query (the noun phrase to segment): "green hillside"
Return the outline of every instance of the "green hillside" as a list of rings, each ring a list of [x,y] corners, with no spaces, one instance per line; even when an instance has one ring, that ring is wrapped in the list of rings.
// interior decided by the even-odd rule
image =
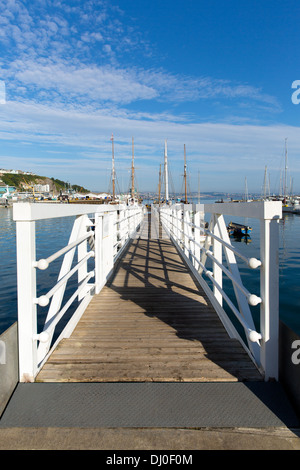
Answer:
[[[76,184],[72,185],[69,183],[58,179],[45,177],[46,176],[32,175],[18,174],[4,173],[1,178],[3,182],[7,185],[16,187],[17,190],[23,190],[25,186],[31,186],[37,184],[49,184],[50,190],[51,191],[59,192],[64,190],[69,189],[79,192],[86,193],[90,191],[82,186]]]

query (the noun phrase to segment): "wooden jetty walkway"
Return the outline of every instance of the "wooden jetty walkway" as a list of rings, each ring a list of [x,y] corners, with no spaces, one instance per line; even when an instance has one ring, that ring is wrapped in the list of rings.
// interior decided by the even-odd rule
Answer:
[[[94,296],[70,338],[64,339],[50,357],[36,378],[36,382],[216,382],[259,381],[263,379],[253,362],[238,341],[229,337],[206,296],[179,255],[171,241],[161,236],[157,238],[136,238],[118,264],[111,279],[98,295]]]
[[[142,221],[139,236],[131,241],[115,265],[112,275],[99,294],[93,296],[86,309],[85,296],[76,310],[81,317],[70,337],[62,340],[49,356],[41,369],[37,368],[38,360],[43,360],[49,349],[40,347],[51,328],[44,328],[38,348],[32,349],[32,331],[35,335],[35,316],[31,315],[35,301],[42,307],[50,295],[37,297],[33,265],[42,270],[57,255],[37,261],[34,249],[34,221],[44,219],[39,204],[23,205],[15,210],[18,238],[17,248],[20,277],[18,324],[18,371],[20,380],[13,389],[0,420],[0,449],[99,450],[201,450],[263,450],[299,450],[299,420],[281,384],[274,379],[275,366],[269,351],[277,351],[277,345],[268,346],[262,375],[239,341],[229,337],[212,305],[172,241],[164,234],[161,226],[152,231],[158,219],[155,210],[151,217],[132,208],[124,210],[105,205],[88,221],[86,215],[92,213],[90,206],[61,205],[58,210],[48,206],[47,218],[77,215],[69,239],[78,245],[80,264],[95,256],[94,271],[88,272],[86,279],[96,278],[90,288],[100,289],[115,259],[117,246],[122,247]],[[263,203],[263,219],[259,207],[253,211],[263,221],[264,247],[270,242],[268,237],[277,233],[276,211],[266,211],[277,203]],[[213,228],[219,214],[241,211],[244,215],[247,206],[222,203],[208,205],[213,214]],[[63,279],[73,272],[70,253],[67,245],[60,273]],[[180,228],[188,217],[184,208],[172,213]],[[261,261],[265,263],[266,278],[277,269],[262,252]],[[272,322],[276,321],[276,299],[267,307],[272,309]],[[83,248],[82,239],[89,241],[92,252]],[[261,320],[265,319],[266,308],[262,306]],[[272,223],[270,230],[264,229],[270,219]],[[78,274],[78,283],[82,284],[82,277]],[[90,227],[95,227],[92,238]],[[253,217],[252,206],[248,210]]]

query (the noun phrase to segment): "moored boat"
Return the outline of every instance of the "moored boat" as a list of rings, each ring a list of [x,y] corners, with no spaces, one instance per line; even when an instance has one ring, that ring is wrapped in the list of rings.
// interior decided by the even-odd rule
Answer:
[[[252,230],[252,228],[246,225],[230,222],[227,227],[228,231],[230,234],[243,235],[248,235]]]

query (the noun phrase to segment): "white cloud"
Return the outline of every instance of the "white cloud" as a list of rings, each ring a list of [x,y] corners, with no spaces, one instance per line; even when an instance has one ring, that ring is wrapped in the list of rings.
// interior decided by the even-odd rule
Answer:
[[[155,97],[157,93],[154,89],[138,81],[134,75],[123,69],[116,69],[109,66],[102,67],[90,66],[74,66],[61,62],[53,63],[49,61],[23,61],[17,60],[11,66],[11,70],[10,74],[17,83],[31,91],[35,88],[39,94],[40,91],[46,91],[58,93],[66,100],[71,97],[77,97],[79,102],[83,102],[81,97],[89,101],[103,101],[116,102],[121,104],[143,99],[150,99]]]
[[[254,101],[269,110],[278,112],[280,107],[275,98],[266,94],[252,86],[230,83],[229,81],[212,79],[208,77],[201,77],[197,78],[175,75],[162,70],[147,70],[140,68],[126,68],[116,65],[98,65],[94,64],[86,65],[78,60],[70,61],[48,58],[41,58],[37,60],[28,56],[11,62],[6,70],[2,66],[2,76],[10,81],[10,89],[17,94],[17,88],[22,89],[22,97],[27,87],[27,97],[35,96],[35,100],[44,100],[48,93],[48,102],[55,100],[74,103],[74,99],[79,105],[94,103],[100,105],[104,102],[109,102],[121,105],[128,104],[142,100],[154,100],[158,102],[171,103],[194,102],[201,100],[223,99],[234,105],[242,107]],[[109,55],[111,54],[111,45],[104,45]]]
[[[149,52],[149,47],[138,30],[122,21],[122,11],[102,1],[72,2],[72,5],[55,0],[22,3],[11,0],[0,0],[0,40],[3,46],[0,74],[6,85],[7,103],[0,106],[0,134],[3,145],[3,155],[10,156],[18,168],[41,169],[58,171],[57,177],[67,172],[86,173],[96,189],[100,169],[106,175],[110,152],[110,135],[114,131],[117,158],[127,163],[130,154],[131,137],[134,136],[137,147],[137,159],[146,178],[153,178],[153,185],[157,180],[157,169],[163,155],[163,141],[168,138],[170,160],[180,175],[183,155],[183,143],[187,145],[188,160],[191,168],[195,169],[199,166],[203,171],[210,171],[212,175],[219,171],[228,171],[260,169],[273,158],[275,167],[285,136],[291,140],[290,155],[293,168],[298,171],[297,150],[300,145],[298,128],[271,125],[267,126],[249,125],[251,118],[257,119],[256,115],[249,114],[250,104],[273,113],[281,110],[276,99],[255,86],[207,76],[189,76],[173,73],[161,68],[133,67],[124,60],[123,53],[130,52],[127,57],[134,57],[133,51]],[[192,107],[175,115],[175,108],[187,103],[200,105],[219,101],[226,114],[223,120],[231,118],[234,122],[213,122],[203,114],[192,114]],[[23,149],[31,143],[31,155]],[[51,16],[46,7],[53,7]],[[57,158],[53,158],[53,152],[57,152]]]
[[[226,158],[226,167],[234,167],[245,166],[245,161],[241,162],[241,158],[248,159],[249,165],[264,167],[265,161],[276,155],[281,155],[285,137],[290,141],[289,150],[295,169],[300,169],[300,164],[297,160],[297,150],[300,145],[300,135],[298,127],[275,125],[266,126],[252,125],[241,125],[221,123],[191,123],[172,119],[172,115],[156,114],[155,120],[144,119],[133,112],[106,107],[101,110],[95,110],[91,107],[66,106],[48,105],[43,105],[31,102],[17,102],[9,101],[4,105],[0,106],[1,129],[0,134],[2,139],[12,139],[15,143],[23,141],[41,144],[51,144],[64,146],[66,151],[77,146],[82,151],[90,150],[97,153],[98,149],[105,152],[110,145],[109,141],[112,131],[115,136],[117,146],[122,144],[122,153],[125,145],[125,154],[128,155],[128,146],[133,135],[144,147],[147,156],[154,156],[158,162],[162,154],[159,150],[163,148],[164,139],[168,139],[170,150],[174,161],[181,160],[183,144],[187,144],[187,151],[191,162],[201,156],[205,158],[207,167],[218,162],[223,163]],[[103,146],[103,141],[108,144]]]
[[[226,99],[233,103],[240,103],[244,100],[255,101],[269,107],[269,110],[278,111],[280,107],[275,98],[248,84],[236,83],[211,77],[197,77],[174,74],[162,69],[146,69],[142,67],[133,67],[123,61],[123,52],[130,51],[130,56],[138,50],[145,54],[149,48],[141,33],[131,20],[127,25],[119,7],[104,1],[87,0],[83,3],[75,2],[72,6],[56,0],[50,0],[46,2],[23,3],[10,0],[0,0],[0,21],[2,25],[0,37],[5,46],[3,56],[2,79],[10,80],[9,87],[11,99],[19,99],[17,91],[22,89],[22,98],[27,87],[27,98],[45,101],[48,92],[49,101],[67,102],[83,104],[109,102],[122,105],[133,103],[140,100],[155,100],[161,103],[174,104],[211,99]]]

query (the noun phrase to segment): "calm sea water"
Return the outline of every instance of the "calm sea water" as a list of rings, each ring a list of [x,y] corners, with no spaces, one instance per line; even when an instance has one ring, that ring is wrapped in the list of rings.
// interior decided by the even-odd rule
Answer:
[[[300,215],[285,214],[280,222],[279,273],[280,289],[279,293],[280,309],[280,318],[297,333],[300,334]],[[12,209],[0,208],[0,246],[1,260],[0,285],[0,334],[17,320],[17,286],[16,263],[16,247],[15,224],[12,219]],[[36,223],[37,245],[37,259],[48,256],[67,244],[74,218],[60,218]],[[252,219],[233,219],[226,217],[226,223],[233,221],[246,224],[252,226],[251,238],[238,240],[232,239],[233,244],[247,257],[259,257],[259,221]],[[61,261],[60,259],[50,265],[49,269],[45,271],[37,271],[37,282],[39,295],[48,291],[54,284],[59,271]],[[259,295],[259,270],[251,270],[245,267],[244,263],[238,261],[242,278],[246,288],[252,293]],[[258,325],[259,313],[259,306],[252,310],[255,321]],[[68,296],[75,288],[75,281],[71,281],[68,288]],[[39,312],[39,324],[43,324],[43,314]]]

